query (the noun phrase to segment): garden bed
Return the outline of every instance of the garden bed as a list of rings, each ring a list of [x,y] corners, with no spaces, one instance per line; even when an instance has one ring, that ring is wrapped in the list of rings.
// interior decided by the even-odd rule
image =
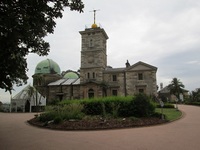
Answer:
[[[140,127],[156,125],[168,122],[167,120],[163,120],[158,118],[139,118],[141,119],[133,118],[122,118],[114,119],[114,118],[106,120],[100,119],[95,119],[71,120],[63,121],[62,123],[56,124],[52,122],[54,121],[45,122],[41,122],[36,118],[34,118],[28,121],[31,125],[33,125],[39,127],[52,129],[61,130],[92,130],[111,129],[130,128],[136,127]]]

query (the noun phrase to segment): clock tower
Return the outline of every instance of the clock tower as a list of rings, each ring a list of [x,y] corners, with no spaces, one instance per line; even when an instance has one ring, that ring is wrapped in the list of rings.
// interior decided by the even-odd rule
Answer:
[[[103,72],[105,69],[107,65],[107,50],[106,45],[108,37],[104,29],[97,26],[97,25],[94,18],[94,22],[91,27],[92,28],[87,28],[83,31],[78,32],[81,34],[81,58],[80,77],[80,82],[83,86],[84,83],[84,88],[85,90],[87,86],[86,85],[92,82],[92,83],[99,84],[103,81]],[[94,11],[94,17],[95,15],[95,9]],[[86,97],[88,96],[84,96],[82,97]]]
[[[91,27],[92,28],[86,28],[85,31],[80,31],[82,43],[81,50],[81,65],[80,72],[81,78],[80,76],[81,83],[85,83],[85,82],[93,80],[93,81],[102,82],[103,78],[103,69],[104,71],[107,65],[107,50],[106,45],[108,37],[104,29],[97,26],[97,25],[95,22],[95,14],[96,10],[94,10],[94,22]]]

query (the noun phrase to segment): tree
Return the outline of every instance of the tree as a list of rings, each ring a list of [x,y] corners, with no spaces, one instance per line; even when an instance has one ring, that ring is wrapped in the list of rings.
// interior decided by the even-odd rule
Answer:
[[[179,94],[184,92],[183,88],[185,87],[179,79],[175,78],[173,78],[171,82],[168,86],[169,90],[170,90],[170,94],[174,94],[179,100]]]
[[[192,102],[199,102],[200,100],[200,88],[197,88],[197,89],[191,92],[191,98]]]
[[[18,86],[22,85],[23,83],[26,84],[28,77],[26,73],[28,70],[27,66],[26,57],[29,53],[35,53],[41,56],[47,55],[50,49],[49,43],[44,40],[44,37],[48,34],[52,34],[56,25],[55,18],[62,18],[62,13],[65,7],[69,7],[71,11],[72,10],[83,12],[84,5],[81,0],[2,0],[0,3],[0,66],[0,88],[4,89],[11,93],[13,85],[15,84]]]

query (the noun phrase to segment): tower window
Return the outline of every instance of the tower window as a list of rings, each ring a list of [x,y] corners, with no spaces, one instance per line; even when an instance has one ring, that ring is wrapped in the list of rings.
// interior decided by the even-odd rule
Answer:
[[[93,39],[90,39],[89,42],[89,47],[93,47],[94,46],[94,42]]]
[[[112,81],[117,81],[117,75],[112,75]]]
[[[143,73],[138,73],[138,80],[143,80]]]

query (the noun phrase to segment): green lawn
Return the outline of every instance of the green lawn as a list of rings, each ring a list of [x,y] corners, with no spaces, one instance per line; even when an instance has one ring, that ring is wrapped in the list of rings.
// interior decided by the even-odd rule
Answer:
[[[163,108],[163,114],[165,114],[166,118],[165,119],[169,121],[172,121],[177,119],[181,117],[182,113],[182,112],[174,108]],[[161,108],[156,108],[156,112],[161,113]]]

